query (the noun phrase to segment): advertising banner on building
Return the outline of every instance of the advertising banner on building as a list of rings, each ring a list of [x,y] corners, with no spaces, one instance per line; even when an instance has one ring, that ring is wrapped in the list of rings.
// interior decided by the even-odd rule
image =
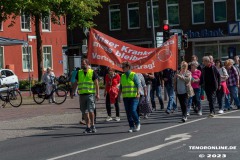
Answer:
[[[163,45],[161,48],[144,48],[136,46],[120,41],[102,33],[92,28],[89,35],[88,52],[87,57],[90,63],[110,67],[118,71],[122,71],[121,64],[122,62],[127,61],[131,63],[132,67],[132,71],[140,73],[145,73],[156,72],[161,71],[167,68],[171,68],[176,71],[177,67],[177,56],[178,44],[176,35],[172,37],[167,41]]]

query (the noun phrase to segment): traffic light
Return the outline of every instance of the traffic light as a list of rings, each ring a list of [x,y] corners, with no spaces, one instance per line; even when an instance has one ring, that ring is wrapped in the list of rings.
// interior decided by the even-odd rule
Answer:
[[[169,32],[170,28],[169,24],[165,23],[163,25],[163,42],[165,42],[169,39],[170,35]]]
[[[186,49],[187,47],[188,49],[188,35],[187,34],[183,34],[182,37],[182,48]]]

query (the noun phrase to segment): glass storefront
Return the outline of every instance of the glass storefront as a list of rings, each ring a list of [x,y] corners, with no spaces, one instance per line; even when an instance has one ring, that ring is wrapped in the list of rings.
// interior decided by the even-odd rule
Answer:
[[[204,41],[206,42],[193,42],[193,55],[199,56],[198,57],[200,61],[202,57],[207,55],[211,55],[215,58],[213,59],[219,59],[223,61],[224,61],[229,58],[229,54],[232,54],[232,56],[236,55],[240,56],[240,41],[214,41],[210,42]]]

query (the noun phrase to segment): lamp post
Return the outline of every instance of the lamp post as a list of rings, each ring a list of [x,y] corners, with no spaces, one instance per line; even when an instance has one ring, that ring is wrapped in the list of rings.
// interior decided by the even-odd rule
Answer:
[[[28,71],[29,85],[29,94],[31,97],[31,78],[30,71],[31,69],[30,66],[31,68],[30,63],[30,56],[29,47],[29,43],[28,43],[26,48],[28,49],[26,49],[28,56],[27,60],[28,62]],[[27,41],[32,41],[32,39],[36,39],[36,36],[31,36],[27,34]]]
[[[155,48],[156,46],[155,30],[154,21],[153,5],[153,0],[150,0],[150,4],[151,18],[151,24],[152,38],[152,47]]]

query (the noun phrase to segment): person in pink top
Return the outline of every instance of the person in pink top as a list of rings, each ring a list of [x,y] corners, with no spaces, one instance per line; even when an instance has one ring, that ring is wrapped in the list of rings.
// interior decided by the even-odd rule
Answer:
[[[189,116],[190,114],[190,107],[192,106],[193,98],[196,103],[195,106],[196,104],[195,111],[199,114],[197,115],[202,115],[201,98],[200,96],[201,92],[201,86],[199,85],[201,73],[201,71],[197,69],[198,65],[199,65],[197,61],[193,61],[189,64],[191,64],[191,71],[192,75],[191,84],[195,94],[194,96],[189,98],[188,103],[187,115]]]

